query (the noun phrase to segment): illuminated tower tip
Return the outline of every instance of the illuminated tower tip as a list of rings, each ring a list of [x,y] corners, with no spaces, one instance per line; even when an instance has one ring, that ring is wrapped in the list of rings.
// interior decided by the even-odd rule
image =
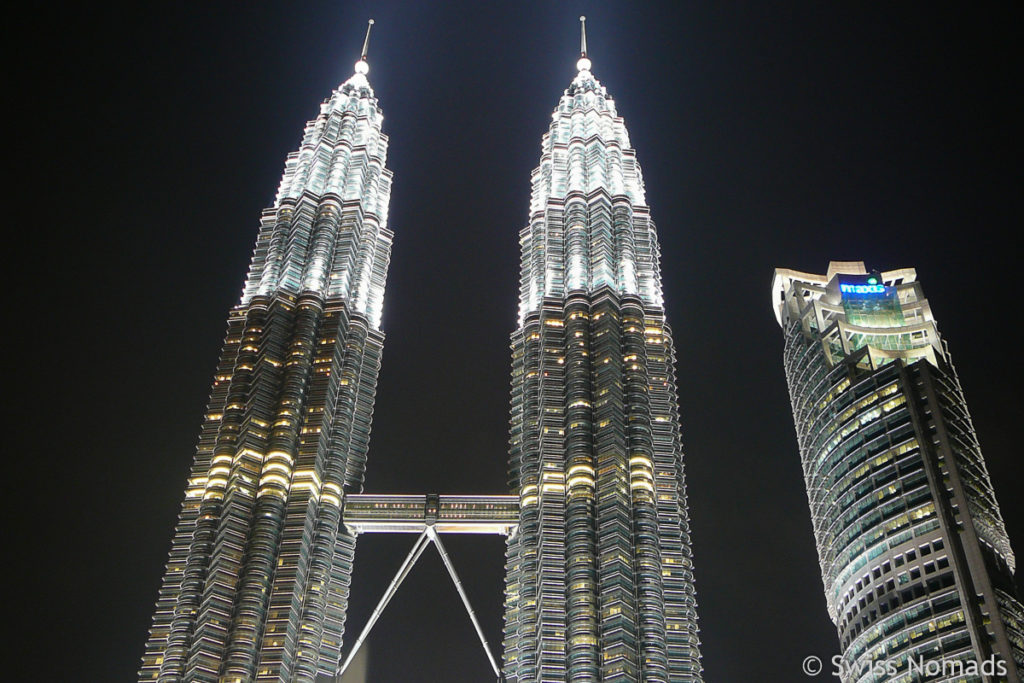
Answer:
[[[369,70],[369,66],[367,62],[368,49],[371,30],[374,23],[374,19],[369,19],[366,33],[360,59],[355,65],[355,72],[365,75]]]
[[[373,24],[375,23],[373,19],[369,19],[365,38],[362,50],[361,56],[364,61],[367,58],[370,35]]]
[[[591,62],[587,57],[587,50],[585,25],[586,17],[584,16],[580,16],[581,28],[581,57],[577,63],[577,67],[578,71],[589,71],[591,67]]]

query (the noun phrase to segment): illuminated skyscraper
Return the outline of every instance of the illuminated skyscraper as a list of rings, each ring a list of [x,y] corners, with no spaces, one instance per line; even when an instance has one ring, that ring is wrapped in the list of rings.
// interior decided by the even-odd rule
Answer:
[[[520,502],[519,530],[508,543],[503,671],[508,681],[701,681],[695,594],[671,335],[663,307],[657,236],[646,201],[640,168],[614,101],[592,73],[584,36],[578,73],[559,102],[543,140],[540,165],[533,173],[529,225],[520,232],[521,260],[519,327],[512,335],[510,483]]]
[[[1018,670],[1024,667],[1024,612],[1013,585],[1015,561],[956,372],[913,269],[869,273],[861,262],[831,263],[826,276],[777,269],[772,287],[773,307],[785,337],[784,361],[829,615],[837,628],[842,652],[844,681],[1020,681]],[[972,669],[985,664],[1006,666],[1003,676],[971,675]],[[919,674],[920,664],[932,667]]]
[[[393,234],[387,227],[391,174],[385,167],[387,137],[381,133],[382,114],[369,83],[365,45],[354,74],[321,105],[319,116],[307,124],[300,149],[288,157],[275,204],[263,212],[252,263],[239,304],[229,313],[227,334],[188,483],[139,677],[146,681],[313,681],[319,674],[334,675],[339,661],[356,537],[341,523],[343,493],[361,490],[382,347],[381,308]]]

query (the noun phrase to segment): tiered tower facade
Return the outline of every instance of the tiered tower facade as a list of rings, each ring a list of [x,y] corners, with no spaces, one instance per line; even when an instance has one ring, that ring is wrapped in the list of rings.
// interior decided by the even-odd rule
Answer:
[[[913,268],[871,273],[859,262],[831,263],[825,276],[778,268],[773,285],[773,307],[785,336],[784,361],[829,614],[838,631],[842,652],[842,681],[1020,681],[1018,670],[1024,667],[1024,613],[1013,583],[1015,560],[955,369]]]
[[[387,227],[391,174],[386,168],[387,137],[381,132],[382,114],[367,78],[365,52],[353,75],[324,102],[316,119],[308,123],[299,151],[289,155],[275,203],[263,213],[253,259],[239,304],[229,314],[227,335],[173,541],[139,677],[140,681],[314,681],[318,675],[334,676],[339,663],[356,537],[341,523],[345,493],[361,491],[382,346],[381,309],[393,235]]]
[[[529,225],[520,232],[521,256],[519,327],[512,335],[512,373],[510,483],[520,502],[519,529],[508,543],[503,674],[509,682],[571,681],[701,681],[693,570],[671,333],[663,306],[657,235],[644,194],[642,175],[622,118],[617,115],[614,101],[592,73],[584,40],[578,73],[556,107],[550,128],[543,138],[541,162],[533,174]]]

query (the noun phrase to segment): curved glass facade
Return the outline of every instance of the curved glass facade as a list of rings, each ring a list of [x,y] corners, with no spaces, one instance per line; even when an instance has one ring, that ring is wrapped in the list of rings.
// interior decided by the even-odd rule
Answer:
[[[590,71],[590,61],[582,58],[578,74],[559,102],[543,140],[541,162],[533,174],[529,225],[521,231],[520,325],[513,335],[510,484],[520,503],[519,527],[508,543],[504,658],[504,675],[508,681],[701,681],[695,593],[671,332],[663,310],[657,235],[644,196],[642,176],[624,124],[611,97]]]
[[[386,225],[392,174],[385,167],[387,139],[381,132],[382,114],[365,75],[369,68],[361,59],[354,74],[324,102],[317,118],[307,124],[300,150],[288,157],[276,202],[263,213],[252,263],[240,302],[229,314],[228,331],[186,491],[139,676],[139,681],[314,681],[318,675],[334,675],[339,661],[356,537],[341,524],[344,493],[361,491],[383,340],[379,319],[393,234]]]
[[[785,336],[784,361],[828,609],[837,629],[843,654],[843,681],[984,680],[970,668],[993,657],[1005,662],[1012,682],[1024,659],[1019,602],[1013,596],[1014,559],[958,379],[913,269],[868,273],[862,263],[833,263],[825,276],[778,269],[773,284],[773,303]],[[943,675],[928,675],[919,664],[946,662]]]

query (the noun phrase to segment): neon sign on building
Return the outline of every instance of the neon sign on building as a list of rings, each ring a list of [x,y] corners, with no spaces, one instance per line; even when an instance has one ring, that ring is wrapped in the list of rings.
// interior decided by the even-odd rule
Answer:
[[[840,284],[840,290],[843,293],[858,294],[884,294],[887,288],[881,284],[844,284]]]

